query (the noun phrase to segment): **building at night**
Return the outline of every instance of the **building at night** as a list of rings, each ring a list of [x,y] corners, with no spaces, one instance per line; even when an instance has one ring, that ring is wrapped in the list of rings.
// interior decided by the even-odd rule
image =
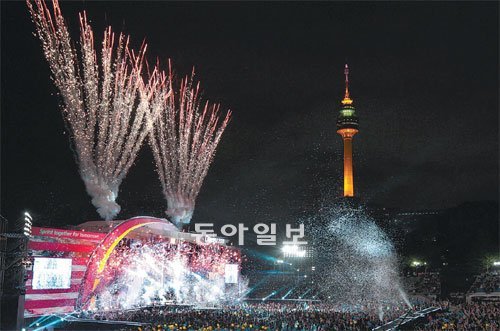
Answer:
[[[337,119],[337,133],[340,134],[343,140],[344,148],[344,173],[343,196],[346,197],[354,197],[353,160],[353,137],[358,131],[358,118],[353,105],[353,101],[350,97],[349,90],[349,69],[347,63],[344,70],[345,78],[345,92],[343,100],[341,102],[342,106]]]

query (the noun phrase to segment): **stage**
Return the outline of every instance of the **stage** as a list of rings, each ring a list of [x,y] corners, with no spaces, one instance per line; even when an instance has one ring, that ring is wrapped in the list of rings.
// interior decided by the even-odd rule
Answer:
[[[147,306],[154,302],[178,304],[182,304],[188,301],[217,300],[224,295],[226,288],[233,291],[239,279],[241,257],[239,249],[226,245],[224,239],[208,240],[192,233],[181,232],[172,224],[164,219],[148,217],[137,217],[124,221],[94,221],[84,223],[72,229],[62,229],[34,227],[28,245],[29,254],[33,264],[27,268],[25,304],[25,318],[50,314],[67,314],[77,311],[104,309],[123,309]],[[213,289],[215,285],[221,294],[216,298],[187,296],[199,288]],[[131,294],[129,286],[132,281],[139,290]]]

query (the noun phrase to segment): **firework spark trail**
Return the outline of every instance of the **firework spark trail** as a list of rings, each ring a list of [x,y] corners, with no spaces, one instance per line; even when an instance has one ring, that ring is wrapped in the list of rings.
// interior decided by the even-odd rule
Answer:
[[[179,86],[174,86],[171,65],[169,60],[169,74],[164,88],[174,92],[169,94],[165,101],[163,114],[159,116],[149,138],[150,145],[152,149],[158,173],[168,205],[167,214],[176,225],[189,224],[193,213],[196,199],[213,158],[218,144],[231,116],[230,110],[223,119],[220,115],[220,104],[212,104],[206,101],[203,106],[200,97],[200,84],[194,82],[194,72],[180,81]]]
[[[153,73],[150,82],[144,83],[141,76],[146,48],[144,43],[136,55],[129,47],[129,38],[120,33],[117,38],[109,26],[104,33],[100,63],[94,46],[94,35],[85,13],[80,13],[80,48],[78,52],[70,35],[57,0],[52,1],[53,9],[52,13],[45,2],[41,0],[27,0],[27,4],[36,28],[36,34],[41,42],[44,54],[50,66],[53,82],[59,90],[63,102],[62,113],[71,136],[81,177],[98,213],[107,220],[114,218],[120,211],[120,206],[115,202],[121,182],[132,165],[142,143],[152,126],[152,122],[160,109],[151,107],[154,101],[158,98],[154,92],[164,82],[156,69]]]

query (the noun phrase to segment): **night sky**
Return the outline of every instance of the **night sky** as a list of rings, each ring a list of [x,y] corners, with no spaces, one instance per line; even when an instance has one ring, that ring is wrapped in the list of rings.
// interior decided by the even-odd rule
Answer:
[[[136,46],[146,38],[150,60],[172,58],[177,73],[186,74],[194,64],[206,97],[233,111],[233,118],[225,133],[196,204],[193,222],[252,223],[257,221],[285,223],[309,216],[321,205],[341,195],[342,171],[342,142],[335,125],[343,92],[343,67],[346,59],[351,69],[351,91],[360,121],[360,132],[354,139],[355,192],[366,204],[414,210],[444,208],[474,200],[498,200],[498,2],[390,3],[253,3],[97,2],[63,2],[61,6],[74,38],[78,37],[77,11],[87,10],[99,42],[106,24],[130,34]],[[59,108],[59,100],[31,21],[25,2],[1,2],[1,214],[14,221],[25,208],[35,215],[35,225],[72,225],[99,218],[79,176]],[[145,145],[122,185],[117,202],[122,206],[121,219],[139,215],[164,216],[165,204],[149,147]]]

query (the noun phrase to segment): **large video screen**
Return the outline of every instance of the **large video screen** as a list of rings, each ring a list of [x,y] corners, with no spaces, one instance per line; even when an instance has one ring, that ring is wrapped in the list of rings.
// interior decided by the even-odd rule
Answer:
[[[225,267],[225,283],[228,284],[234,284],[238,283],[238,264],[226,264]]]
[[[34,258],[33,270],[32,287],[34,289],[66,289],[70,288],[71,282],[71,277],[72,259],[62,258]]]

